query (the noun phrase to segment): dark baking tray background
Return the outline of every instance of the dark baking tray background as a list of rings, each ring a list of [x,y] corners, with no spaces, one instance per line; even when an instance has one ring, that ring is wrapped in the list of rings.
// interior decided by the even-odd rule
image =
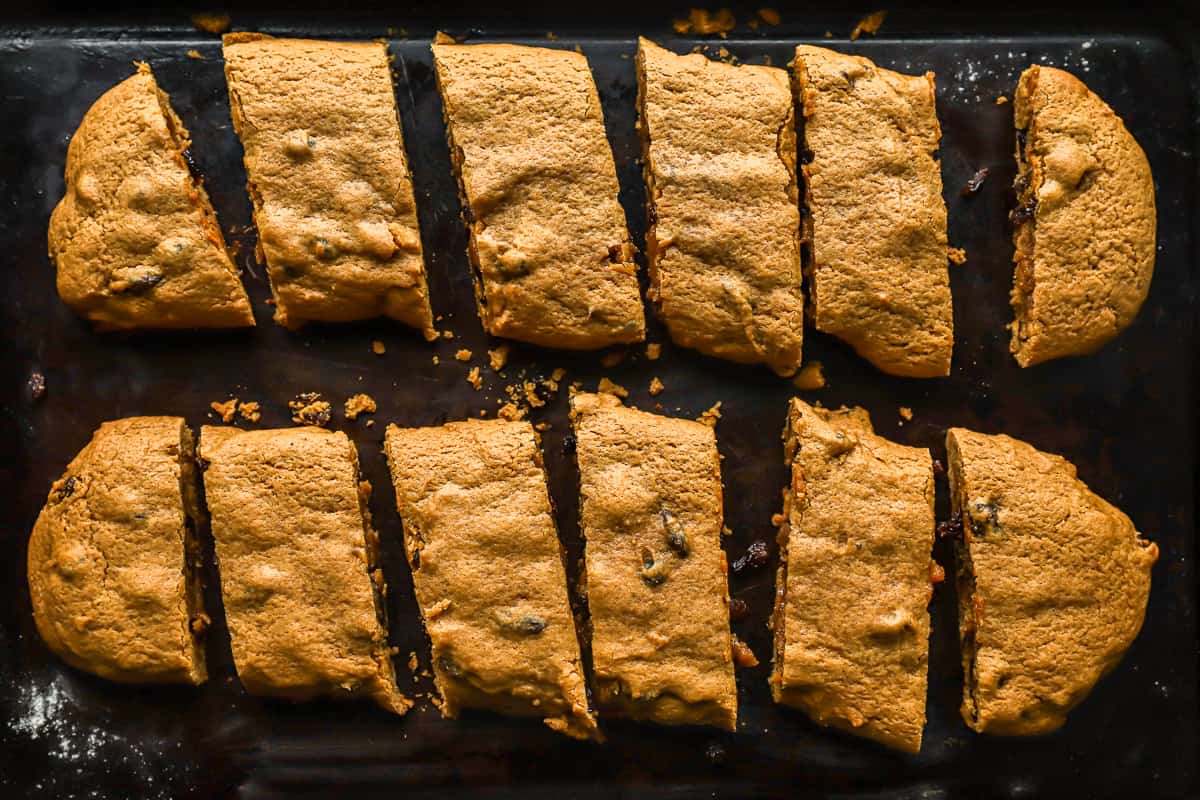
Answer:
[[[669,23],[683,8],[553,7],[522,17],[487,8],[394,8],[339,18],[290,13],[234,13],[234,28],[331,38],[389,38],[396,61],[396,89],[414,176],[435,309],[456,338],[431,344],[386,321],[286,332],[272,323],[263,268],[252,264],[253,241],[239,145],[231,129],[218,38],[193,31],[183,10],[151,18],[42,16],[0,28],[0,337],[0,487],[0,789],[5,797],[438,797],[461,794],[532,797],[856,796],[867,797],[1196,796],[1195,361],[1197,76],[1194,16],[1160,9],[1022,8],[993,13],[943,7],[934,12],[895,6],[878,38],[846,39],[862,7],[781,8],[784,25],[752,31],[743,23],[726,39],[672,35]],[[764,663],[739,673],[740,722],[737,734],[609,722],[604,746],[568,741],[536,723],[479,714],[444,722],[426,698],[404,719],[359,704],[281,704],[246,696],[233,676],[212,559],[205,570],[208,606],[216,621],[208,641],[211,682],[200,690],[117,687],[66,668],[45,650],[32,625],[24,569],[26,537],[50,484],[102,420],[137,414],[183,414],[193,426],[212,421],[208,404],[234,395],[263,403],[263,426],[290,425],[286,401],[311,389],[336,402],[364,390],[380,402],[374,427],[334,417],[360,447],[390,588],[391,633],[404,686],[410,650],[429,666],[380,443],[387,422],[427,426],[493,409],[505,383],[484,366],[485,389],[472,390],[453,351],[466,346],[483,365],[488,344],[474,313],[465,244],[427,43],[438,28],[460,35],[584,49],[597,78],[631,229],[640,244],[645,227],[635,122],[634,37],[645,33],[682,51],[700,42],[752,62],[785,63],[801,39],[866,54],[885,67],[937,72],[944,180],[952,244],[966,249],[969,261],[952,270],[957,341],[951,378],[928,381],[888,378],[828,337],[807,331],[804,358],[823,361],[830,386],[806,395],[811,402],[865,405],[883,434],[943,456],[943,430],[952,424],[1011,434],[1071,459],[1094,490],[1122,507],[1161,549],[1144,630],[1123,661],[1055,735],[1033,739],[980,738],[962,724],[953,580],[935,592],[927,732],[923,752],[912,758],[821,728],[768,700],[770,610],[776,551],[771,523],[786,476],[779,437],[792,386],[762,368],[740,367],[674,348],[653,319],[648,338],[664,343],[661,361],[648,362],[639,346],[619,365],[605,370],[598,357],[516,346],[507,374],[547,375],[558,365],[589,389],[605,374],[629,388],[633,405],[653,407],[647,382],[660,375],[666,413],[693,417],[717,401],[731,563],[757,538],[770,542],[771,564],[730,576],[732,595],[749,602],[750,615],[732,626]],[[58,301],[44,243],[48,215],[61,193],[66,142],[91,101],[131,72],[133,59],[148,60],[194,137],[193,156],[240,258],[259,324],[255,331],[99,336]],[[1020,371],[1006,352],[1011,249],[1006,218],[1013,176],[1011,106],[994,103],[1034,61],[1071,68],[1112,104],[1144,146],[1155,173],[1159,213],[1159,259],[1149,299],[1133,327],[1099,354]],[[560,530],[574,561],[580,550],[564,391],[532,417],[551,424],[543,443]],[[977,196],[959,195],[967,178],[980,167],[991,171]],[[46,375],[45,398],[33,400],[26,383],[34,371]],[[952,576],[951,548],[941,541],[935,553]],[[945,485],[939,485],[939,519],[947,517]],[[371,354],[373,339],[387,343],[386,356]],[[899,406],[910,406],[915,418],[902,424]]]

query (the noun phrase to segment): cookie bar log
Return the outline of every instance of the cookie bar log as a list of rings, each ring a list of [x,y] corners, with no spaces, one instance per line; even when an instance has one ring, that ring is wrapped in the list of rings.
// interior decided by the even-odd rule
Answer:
[[[384,579],[378,565],[378,541],[365,504],[371,487],[359,477],[356,449],[346,435],[312,427],[246,431],[225,427],[204,426],[199,450],[236,673],[248,692],[300,701],[319,696],[347,697],[368,696],[385,709],[402,715],[412,704],[397,690],[387,635]]]
[[[586,350],[644,339],[644,321],[631,242],[618,198],[618,184],[596,87],[584,56],[572,51],[498,44],[464,45],[434,43],[433,55],[446,118],[448,139],[470,234],[469,255],[475,275],[479,315],[488,333],[550,347]]]
[[[846,55],[819,47],[799,46],[793,66],[796,93],[801,107],[804,150],[809,163],[804,164],[805,198],[811,311],[816,328],[841,338],[882,371],[900,376],[931,377],[949,375],[953,342],[952,306],[948,272],[947,221],[939,164],[934,157],[941,135],[935,110],[934,74],[911,76],[882,69],[863,57]]]
[[[589,708],[577,634],[568,596],[563,556],[554,523],[536,434],[528,422],[469,420],[432,428],[388,428],[385,442],[417,598],[432,647],[433,670],[444,717],[454,718],[466,707],[512,715],[542,718],[546,726],[576,738],[597,738],[596,722]]]
[[[394,96],[387,47],[383,42],[364,43],[277,39],[256,34],[237,33],[224,36],[225,67],[233,122],[244,148],[244,160],[259,238],[258,255],[266,264],[275,300],[277,323],[294,328],[310,321],[339,322],[386,316],[420,330],[428,340],[435,337],[412,186]]]
[[[192,433],[180,417],[132,417],[102,424],[54,485],[35,524],[28,546],[28,579],[34,617],[40,635],[52,651],[74,667],[114,681],[134,683],[203,683],[206,679],[204,652],[198,636],[207,624],[197,571],[200,554],[195,538],[196,486]]]
[[[101,330],[147,328],[229,328],[255,325],[249,301],[225,247],[223,236],[202,183],[191,174],[183,156],[190,146],[189,134],[146,64],[138,64],[136,74],[104,93],[86,113],[69,145],[65,170],[66,192],[52,213],[48,234],[49,255],[57,267],[57,291],[64,302]]]
[[[641,38],[638,51],[639,113],[650,222],[646,250],[651,280],[649,294],[675,342],[712,356],[743,362],[764,363],[783,376],[793,374],[800,365],[803,323],[794,105],[786,71],[778,68],[720,63],[696,53],[680,56]]]
[[[1013,212],[1015,255],[1011,352],[1022,367],[1060,357],[1092,353],[1132,324],[1149,290],[1155,262],[1156,238],[1155,190],[1150,168],[1143,150],[1108,105],[1071,74],[1059,69],[1034,65],[1022,73],[1014,99],[1018,169],[1016,184],[1019,207]]]
[[[580,476],[581,530],[586,542],[586,586],[592,626],[592,652],[595,696],[600,713],[670,724],[705,724],[732,730],[736,725],[737,697],[732,659],[726,560],[721,546],[722,488],[717,447],[712,428],[694,421],[670,418],[626,408],[612,395],[578,394],[570,401]]]
[[[960,636],[965,679],[962,715],[970,727],[981,732],[1015,735],[1043,734],[1061,727],[1069,711],[1083,700],[1102,676],[1114,668],[1140,631],[1150,590],[1151,569],[1158,556],[1157,545],[1142,539],[1127,516],[1089,490],[1069,462],[1004,435],[987,435],[955,427],[947,432],[951,502],[962,522],[963,536],[957,547]]]
[[[779,532],[781,557],[772,622],[776,642],[770,688],[776,701],[802,709],[816,721],[910,752],[920,751],[925,716],[930,620],[927,608],[932,595],[932,579],[941,572],[931,558],[934,535],[934,481],[930,451],[896,444],[874,434],[867,412],[857,408],[828,411],[792,399],[785,436],[785,450],[791,471]]]

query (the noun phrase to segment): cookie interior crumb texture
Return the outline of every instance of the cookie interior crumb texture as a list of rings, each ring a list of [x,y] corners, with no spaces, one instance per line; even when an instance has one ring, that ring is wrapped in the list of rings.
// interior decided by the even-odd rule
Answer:
[[[1064,70],[1034,65],[1022,73],[1014,99],[1014,120],[1017,130],[1017,207],[1012,214],[1015,268],[1011,302],[1014,312],[1010,350],[1022,368],[1063,356],[1084,355],[1099,349],[1132,323],[1148,293],[1154,269],[1156,241],[1156,204],[1153,178],[1144,152],[1110,107],[1073,75]]]

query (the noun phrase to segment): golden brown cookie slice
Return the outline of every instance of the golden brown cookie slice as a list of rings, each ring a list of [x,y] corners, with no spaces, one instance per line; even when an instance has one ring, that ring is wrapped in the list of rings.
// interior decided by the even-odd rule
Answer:
[[[941,572],[931,558],[934,535],[934,478],[929,451],[897,444],[874,434],[867,412],[858,408],[830,411],[791,400],[784,446],[792,475],[785,493],[779,536],[781,556],[772,626],[776,637],[771,687],[774,700],[803,709],[816,721],[911,752],[920,752],[925,715],[932,579]]]
[[[1012,215],[1016,265],[1011,299],[1014,312],[1010,350],[1022,368],[1059,357],[1093,353],[1131,324],[1146,297],[1154,269],[1156,242],[1155,186],[1144,152],[1116,114],[1072,74],[1059,69],[1034,65],[1021,75],[1014,101],[1018,168],[1016,184],[1019,205]]]
[[[618,182],[596,87],[584,55],[573,51],[497,44],[457,45],[437,42],[432,47],[452,158],[470,234],[469,256],[475,273],[479,315],[488,333],[550,347],[586,350],[644,339],[644,319],[631,243],[618,197]]]
[[[192,433],[180,417],[134,417],[104,423],[53,486],[33,529],[28,548],[28,579],[33,611],[39,633],[50,649],[72,666],[110,680],[131,683],[204,683],[207,676],[200,634],[209,621],[204,612],[198,575],[200,552],[195,539],[196,487]]]
[[[955,427],[946,433],[952,503],[962,522],[963,536],[958,548],[958,584],[960,632],[965,679],[962,715],[970,727],[981,732],[1015,735],[1043,734],[1061,727],[1069,711],[1083,700],[1102,676],[1114,668],[1141,628],[1150,588],[1151,569],[1158,556],[1157,546],[1141,538],[1128,517],[1086,488],[1069,462],[1004,435],[986,435]]]
[[[309,426],[286,429],[242,431],[235,428],[206,426],[201,431],[200,454],[235,668],[248,692],[302,701],[318,696],[368,696],[385,709],[403,715],[412,703],[397,690],[387,633],[384,577],[379,565],[378,542],[367,507],[370,485],[359,477],[356,447],[344,434]]]
[[[404,528],[406,549],[425,626],[431,641],[433,668],[444,717],[454,718],[465,708],[486,709],[509,715],[540,717],[549,727],[576,738],[598,738],[595,719],[589,710],[577,632],[569,603],[563,557],[552,515],[543,466],[534,430],[528,422],[469,420],[432,428],[388,428],[385,446]]]
[[[934,74],[906,75],[879,68],[867,59],[813,46],[799,46],[792,66],[802,115],[801,127],[807,162],[802,167],[805,183],[805,237],[810,247],[805,271],[810,283],[810,310],[816,328],[841,338],[882,371],[901,376],[932,377],[949,375],[953,343],[953,320],[948,271],[947,220],[939,164],[935,157],[941,134],[936,114]]]
[[[695,53],[683,57],[640,38],[638,52],[639,110],[650,223],[646,247],[651,279],[649,294],[675,342],[710,355],[741,362],[764,363],[783,376],[793,374],[800,365],[803,324],[794,106],[786,70],[771,67],[725,64]]]
[[[69,146],[65,171],[66,192],[50,217],[48,251],[57,268],[57,289],[63,301],[102,330],[146,328],[229,328],[255,325],[249,301],[224,244],[222,233],[202,184],[190,172],[183,155],[190,145],[189,134],[146,64],[138,64],[136,73],[101,96],[86,113]]]
[[[235,33],[224,36],[225,67],[233,123],[243,144],[245,167],[259,235],[258,258],[266,263],[276,304],[276,322],[294,329],[310,321],[340,322],[386,316],[421,330],[427,339],[435,338],[413,190],[398,117],[386,44],[276,39],[257,34]]]
[[[592,650],[595,696],[601,713],[668,724],[703,724],[734,730],[737,714],[737,697],[731,648],[726,558],[721,546],[722,490],[718,452],[712,427],[688,420],[675,419],[626,408],[611,394],[577,394],[570,400],[580,477],[581,531],[586,540],[586,587],[592,627]]]

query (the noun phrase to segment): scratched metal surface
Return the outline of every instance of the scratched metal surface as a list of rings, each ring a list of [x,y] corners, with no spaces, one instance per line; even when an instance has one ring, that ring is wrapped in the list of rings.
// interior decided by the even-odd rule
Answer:
[[[849,12],[788,13],[779,28],[737,28],[725,41],[675,36],[659,11],[513,21],[483,14],[472,31],[456,16],[425,8],[422,23],[401,31],[398,11],[349,19],[253,16],[235,18],[237,28],[332,38],[388,38],[395,58],[397,95],[413,170],[435,311],[455,338],[428,345],[411,332],[384,322],[285,331],[271,323],[264,271],[252,263],[253,241],[239,145],[231,129],[218,38],[193,31],[182,14],[159,20],[14,25],[0,31],[0,335],[3,339],[0,431],[0,787],[7,797],[365,797],[478,795],[536,797],[846,796],[871,797],[1189,796],[1196,790],[1195,453],[1196,63],[1179,30],[1147,16],[1104,18],[1083,31],[1071,16],[1042,14],[1038,28],[961,15],[942,22],[896,11],[878,38],[848,42]],[[1121,664],[1055,735],[1035,740],[972,735],[957,716],[960,687],[952,580],[939,585],[934,597],[928,728],[923,752],[909,758],[821,728],[768,700],[769,615],[776,553],[770,520],[786,477],[779,438],[791,385],[763,369],[734,366],[674,348],[653,319],[649,339],[663,343],[662,359],[650,362],[636,346],[619,365],[603,368],[598,357],[516,346],[504,379],[486,367],[487,340],[475,318],[465,244],[427,45],[436,28],[487,39],[583,48],[598,82],[631,230],[640,242],[645,228],[635,129],[634,37],[642,32],[683,51],[701,42],[750,62],[784,64],[800,40],[866,53],[884,67],[938,73],[943,171],[952,245],[966,248],[968,263],[952,270],[957,340],[951,377],[924,382],[884,377],[835,340],[808,331],[805,358],[823,361],[830,385],[808,399],[866,406],[882,434],[943,454],[942,435],[950,424],[1008,433],[1070,458],[1093,489],[1122,507],[1162,550],[1143,632]],[[211,421],[208,404],[234,395],[263,404],[262,427],[291,424],[285,403],[300,391],[319,391],[335,403],[364,390],[380,403],[374,427],[334,416],[360,447],[365,474],[377,488],[370,505],[383,538],[392,636],[404,685],[410,650],[428,663],[381,448],[385,423],[432,424],[489,411],[521,372],[542,377],[558,366],[588,389],[604,374],[630,389],[630,403],[691,417],[722,401],[719,426],[731,562],[758,538],[770,542],[771,564],[729,576],[733,595],[749,603],[749,615],[732,626],[765,663],[739,672],[740,722],[736,734],[607,722],[609,741],[600,746],[569,741],[536,724],[480,714],[445,722],[427,700],[402,720],[362,705],[284,705],[247,696],[234,679],[213,563],[205,567],[207,604],[216,621],[207,645],[213,679],[200,690],[121,688],[70,670],[45,651],[32,625],[24,571],[25,539],[50,484],[102,420],[136,414],[183,414],[195,426]],[[60,196],[66,143],[91,101],[131,72],[133,59],[148,60],[193,135],[192,153],[239,255],[259,325],[252,332],[96,336],[58,301],[44,243],[48,214]],[[1156,176],[1160,231],[1157,270],[1149,298],[1134,327],[1095,356],[1019,370],[1006,352],[1011,247],[1006,220],[1013,179],[1011,105],[997,105],[1024,66],[1034,61],[1071,68],[1112,104],[1144,146]],[[573,460],[565,444],[567,399],[560,393],[531,416],[551,424],[543,442],[560,531],[574,562],[580,553]],[[991,173],[975,197],[959,194],[968,177],[985,166]],[[46,394],[34,402],[25,383],[33,372],[45,374]],[[467,369],[483,365],[481,392],[466,383]],[[951,550],[941,542],[935,555],[951,572]],[[667,388],[653,400],[646,389],[655,375]],[[460,347],[474,351],[471,365],[452,358]],[[939,486],[939,518],[946,517],[945,486]]]

